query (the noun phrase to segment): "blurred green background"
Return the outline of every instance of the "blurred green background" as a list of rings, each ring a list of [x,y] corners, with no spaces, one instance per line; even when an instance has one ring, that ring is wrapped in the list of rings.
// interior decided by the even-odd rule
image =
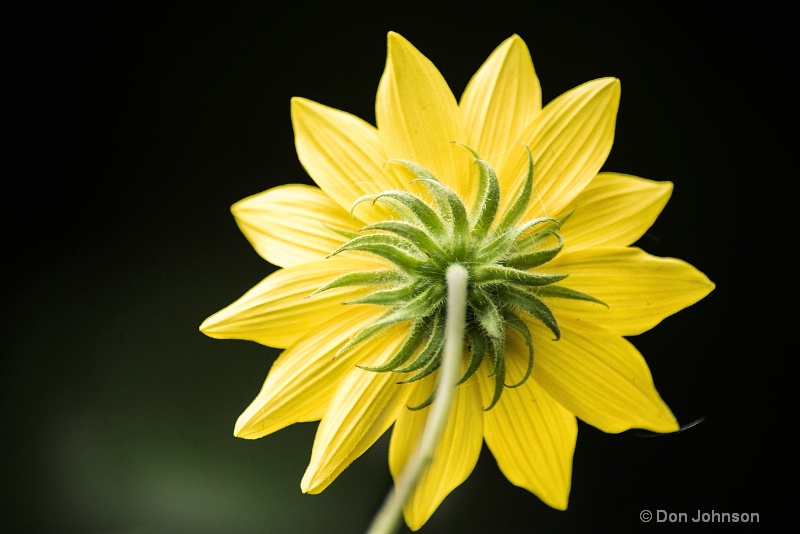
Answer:
[[[547,101],[589,79],[614,75],[623,81],[615,145],[605,169],[676,183],[672,201],[640,245],[653,254],[685,258],[718,284],[711,296],[633,340],[648,359],[660,392],[683,425],[703,416],[706,421],[683,434],[647,439],[632,432],[609,436],[581,423],[569,511],[557,513],[505,480],[486,449],[473,475],[445,501],[422,532],[578,532],[640,526],[639,510],[760,512],[762,527],[781,524],[796,507],[795,453],[785,432],[795,404],[781,384],[791,355],[772,347],[795,315],[772,312],[761,296],[774,294],[780,250],[769,248],[780,201],[797,174],[786,156],[796,153],[800,59],[788,12],[768,3],[707,1],[689,2],[523,2],[283,3],[73,3],[56,8],[15,1],[5,18],[7,166],[2,179],[2,364],[3,438],[1,527],[20,532],[91,533],[309,533],[363,531],[390,487],[387,435],[320,496],[301,495],[299,484],[310,454],[316,424],[300,424],[255,442],[232,437],[234,420],[257,393],[277,351],[251,343],[207,339],[196,330],[204,318],[229,303],[272,271],[239,233],[228,209],[235,201],[278,184],[309,181],[294,152],[288,100],[297,94],[374,121],[374,96],[384,63],[386,31],[399,31],[437,65],[458,96],[473,73],[501,41],[516,32],[528,43]]]

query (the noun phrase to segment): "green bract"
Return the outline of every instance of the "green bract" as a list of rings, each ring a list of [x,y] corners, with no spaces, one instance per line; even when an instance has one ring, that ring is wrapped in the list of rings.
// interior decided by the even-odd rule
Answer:
[[[445,274],[450,264],[459,263],[469,272],[465,341],[465,365],[459,384],[470,378],[486,357],[490,357],[495,384],[494,394],[487,410],[495,405],[505,387],[518,387],[528,379],[533,368],[534,348],[531,333],[522,316],[530,315],[545,325],[558,341],[561,331],[553,314],[542,298],[555,297],[603,303],[589,295],[558,285],[568,275],[542,272],[537,270],[557,256],[564,244],[558,230],[563,220],[545,217],[521,221],[531,199],[534,170],[533,158],[527,146],[528,159],[527,175],[517,197],[502,217],[497,219],[500,197],[500,188],[494,169],[469,148],[479,169],[479,190],[469,212],[458,195],[414,161],[394,160],[410,169],[431,195],[436,207],[408,191],[394,190],[358,198],[352,208],[365,201],[382,202],[394,210],[399,219],[369,224],[358,234],[347,234],[351,239],[333,252],[331,256],[347,251],[360,251],[376,255],[392,263],[394,268],[344,274],[318,289],[314,294],[347,286],[373,286],[372,292],[350,302],[378,304],[388,308],[385,314],[353,336],[340,352],[344,352],[395,323],[410,320],[409,334],[395,354],[382,365],[363,368],[376,372],[412,373],[402,383],[415,382],[439,368],[445,336],[446,290]],[[522,379],[513,384],[505,384],[504,343],[507,326],[516,330],[525,338],[529,351],[527,369]],[[426,401],[411,409],[420,409],[432,403],[433,394]]]

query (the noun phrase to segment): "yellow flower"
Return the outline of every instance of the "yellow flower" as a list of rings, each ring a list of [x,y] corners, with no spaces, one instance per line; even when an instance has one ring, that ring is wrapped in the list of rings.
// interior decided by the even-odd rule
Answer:
[[[435,66],[399,34],[389,33],[387,64],[376,95],[376,128],[354,116],[301,98],[291,100],[298,158],[318,186],[284,185],[243,200],[232,207],[238,224],[260,255],[281,268],[200,327],[211,337],[246,339],[285,350],[271,369],[261,392],[236,422],[236,436],[256,439],[298,422],[321,420],[301,489],[311,494],[320,492],[393,425],[388,462],[396,480],[419,441],[435,385],[443,335],[443,271],[449,263],[462,263],[470,273],[462,381],[456,391],[452,413],[430,465],[403,511],[410,529],[420,529],[447,495],[470,475],[485,440],[507,480],[532,492],[553,508],[567,508],[578,418],[608,433],[640,428],[658,432],[676,431],[679,425],[655,389],[645,359],[623,336],[637,335],[708,294],[715,287],[700,271],[677,259],[654,257],[631,245],[651,226],[669,198],[673,184],[600,171],[612,145],[621,84],[614,77],[592,81],[569,91],[542,108],[540,87],[525,43],[516,35],[502,43],[473,77],[458,103]]]

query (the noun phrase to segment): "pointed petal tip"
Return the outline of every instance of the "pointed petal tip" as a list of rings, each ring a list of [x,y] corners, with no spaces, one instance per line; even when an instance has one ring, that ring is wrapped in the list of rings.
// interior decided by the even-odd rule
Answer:
[[[651,415],[648,420],[639,426],[638,425],[632,426],[624,430],[629,430],[633,428],[639,428],[661,434],[667,434],[676,432],[680,430],[680,425],[669,407],[663,400],[659,398],[660,407],[661,409],[659,413]]]
[[[242,432],[243,428],[242,430],[238,419],[233,432],[233,436],[237,438],[241,438],[246,439],[246,436],[244,432]]]
[[[427,521],[428,520],[421,520],[414,516],[407,514],[404,509],[404,519],[408,527],[412,532],[416,532],[422,528]]]
[[[319,113],[325,110],[332,109],[315,101],[304,97],[295,96],[290,99],[290,114],[294,123],[300,114],[306,114]]]
[[[621,92],[621,82],[619,78],[613,77],[599,78],[597,81],[600,86],[600,91],[608,91],[612,93],[617,99]]]
[[[234,437],[246,439],[252,439],[252,433],[248,427],[251,420],[251,418],[246,416],[247,412],[245,412],[240,415],[235,424],[233,433]]]
[[[602,428],[594,424],[589,423],[602,431],[611,434],[618,434],[635,429],[639,429],[659,434],[668,434],[676,432],[680,430],[680,426],[668,407],[664,406],[664,412],[657,414],[652,414],[646,419],[641,419],[638,423],[630,424],[621,424],[613,425]]]
[[[307,470],[303,477],[301,481],[301,489],[302,493],[312,495],[321,493],[328,485],[322,481],[317,480],[314,473],[308,470]]]
[[[226,334],[226,325],[229,314],[225,311],[229,308],[224,308],[206,318],[201,324],[199,328],[200,332],[210,337],[218,339],[225,339],[232,336]]]
[[[290,113],[294,122],[295,118],[295,115],[300,112],[310,109],[316,103],[313,101],[303,97],[294,96],[290,100]]]
[[[229,323],[230,315],[226,307],[205,319],[201,324],[199,328],[200,331],[207,336],[216,339],[243,339],[236,336],[236,332],[231,332],[229,328]]]
[[[705,285],[707,289],[707,291],[706,296],[710,293],[716,288],[716,284],[712,281],[704,274],[703,274]]]
[[[512,55],[514,52],[526,55],[530,58],[530,53],[524,40],[517,34],[513,34],[513,35],[504,40],[497,48],[496,51],[501,51],[501,53],[507,56]]]
[[[416,47],[407,39],[397,32],[391,31],[387,35],[387,59],[393,56],[395,52],[403,48],[409,48],[414,51],[416,51]]]
[[[547,505],[556,510],[563,511],[567,510],[569,497],[570,486],[568,485],[565,492],[558,494],[551,493],[547,495],[536,495]]]
[[[302,493],[304,494],[308,494],[309,492],[309,474],[308,470],[306,470],[300,484],[300,488]]]
[[[247,225],[248,214],[258,210],[258,198],[260,194],[253,195],[240,200],[230,206],[230,211],[232,215],[241,229],[243,225]],[[247,236],[246,232],[244,232],[246,237]]]
[[[250,208],[254,201],[259,195],[258,194],[246,197],[236,202],[230,206],[230,210],[235,219],[240,219],[243,213],[247,211]]]
[[[589,81],[578,87],[584,87],[593,86],[597,94],[607,91],[618,97],[621,92],[621,82],[619,78],[613,77],[604,77]]]
[[[510,46],[521,46],[527,50],[527,46],[524,40],[519,35],[515,33],[510,36],[505,42],[509,43]]]
[[[686,305],[688,306],[700,301],[712,292],[716,288],[716,284],[708,278],[708,276],[697,268],[694,268],[696,280],[696,283],[701,286],[702,286],[704,291],[699,292],[697,298],[691,303]]]
[[[269,416],[275,414],[274,410],[268,412],[269,406],[262,400],[256,398],[238,417],[234,428],[233,435],[238,438],[250,440],[258,439],[266,436],[288,425],[276,425],[274,418]]]
[[[663,198],[664,206],[666,203],[671,197],[673,193],[674,189],[674,183],[670,181],[660,181],[652,180],[647,183],[651,184],[652,188],[657,191],[659,195]]]
[[[670,408],[666,408],[666,412],[660,421],[653,423],[650,428],[644,429],[654,432],[665,434],[677,432],[680,430],[680,426],[677,420],[669,409]]]
[[[233,434],[235,437],[243,439],[254,440],[264,436],[264,432],[258,432],[253,424],[252,418],[245,418],[243,413],[236,423]]]
[[[399,45],[408,41],[396,32],[390,30],[387,34],[387,50],[390,51],[393,46]]]
[[[219,313],[215,313],[204,320],[199,327],[199,331],[206,335],[210,337],[217,337],[213,335],[215,331],[213,327],[218,326],[218,321],[216,318]]]

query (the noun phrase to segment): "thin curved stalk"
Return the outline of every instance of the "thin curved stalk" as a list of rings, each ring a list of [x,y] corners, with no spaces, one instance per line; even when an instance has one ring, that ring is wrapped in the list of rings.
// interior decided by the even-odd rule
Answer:
[[[445,329],[445,342],[437,387],[431,413],[427,421],[417,449],[407,464],[396,485],[389,493],[369,528],[368,534],[390,534],[396,532],[400,524],[403,508],[426,468],[430,465],[437,444],[449,418],[455,391],[460,376],[466,315],[466,305],[468,273],[462,265],[454,264],[448,268],[446,275],[447,285],[447,313]]]

